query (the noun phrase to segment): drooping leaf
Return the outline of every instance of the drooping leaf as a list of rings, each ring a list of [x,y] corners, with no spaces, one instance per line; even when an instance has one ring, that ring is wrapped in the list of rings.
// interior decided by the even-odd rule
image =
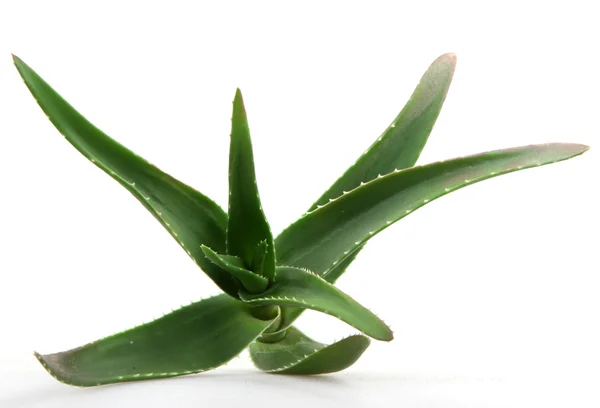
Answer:
[[[273,320],[260,320],[251,315],[249,306],[226,295],[218,295],[184,307],[149,323],[68,351],[54,354],[41,355],[36,353],[37,358],[50,374],[63,383],[79,386],[93,386],[120,382],[144,380],[177,376],[207,371],[223,365],[236,356],[260,335],[271,324]]]
[[[229,273],[234,277],[241,282],[242,286],[250,293],[261,293],[268,287],[268,281],[266,278],[244,268],[244,264],[242,260],[235,256],[218,254],[206,246],[202,246],[202,249],[207,258],[216,265]]]
[[[251,344],[249,348],[251,357],[256,367],[265,372],[284,374],[310,375],[331,373],[343,370],[349,367],[357,361],[370,344],[369,338],[361,335],[354,335],[329,345],[314,341],[293,326],[287,329],[284,339],[276,343],[265,343],[258,341]]]
[[[271,230],[263,211],[259,196],[255,173],[252,147],[248,123],[241,93],[238,88],[233,104],[232,126],[230,147],[229,176],[230,193],[229,200],[229,219],[227,229],[227,250],[229,254],[240,257],[248,268],[252,265],[255,249],[262,241],[266,241],[267,250],[262,269],[262,274],[271,281],[275,272],[275,250]]]
[[[426,204],[448,193],[483,180],[519,170],[557,162],[582,154],[589,148],[582,145],[557,143],[521,147],[494,151],[403,170],[378,178],[343,195],[334,201],[304,216],[281,233],[278,239],[278,261],[284,264],[307,268],[326,278],[334,267],[380,231]]]
[[[163,226],[189,255],[221,289],[232,296],[237,295],[237,286],[229,274],[224,273],[205,258],[199,246],[204,244],[220,252],[225,252],[225,229],[227,225],[227,216],[220,207],[207,197],[163,172],[109,137],[89,122],[71,106],[36,73],[18,57],[14,56],[14,63],[25,83],[42,109],[60,133],[85,157],[127,189]]]
[[[240,292],[240,298],[249,304],[258,305],[271,305],[297,307],[319,311],[334,316],[347,323],[364,333],[378,340],[389,341],[393,339],[393,335],[389,327],[374,314],[337,288],[330,284],[320,277],[306,270],[285,266],[277,267],[276,279],[266,291],[256,295]]]
[[[349,264],[353,262],[356,256],[364,246],[361,246],[342,261],[323,278],[330,283],[334,284],[339,276],[344,273]],[[279,330],[284,330],[293,324],[296,319],[303,313],[305,309],[296,307],[283,307],[281,310],[281,322]]]
[[[361,156],[310,208],[309,212],[342,195],[344,191],[349,191],[364,183],[371,181],[381,175],[389,174],[397,169],[403,169],[411,167],[416,163],[421,152],[427,141],[441,110],[452,80],[456,65],[456,55],[449,53],[441,56],[433,62],[423,76],[403,109],[381,135]],[[333,283],[343,274],[364,246],[360,246],[345,259],[332,268],[325,278],[328,282]],[[302,313],[302,309],[294,309],[286,308],[282,310],[283,327],[289,326]],[[276,249],[279,244],[276,238]]]

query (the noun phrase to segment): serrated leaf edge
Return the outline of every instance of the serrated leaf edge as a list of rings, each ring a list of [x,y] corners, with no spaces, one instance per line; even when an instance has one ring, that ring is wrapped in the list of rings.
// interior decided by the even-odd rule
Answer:
[[[306,354],[301,358],[287,365],[272,369],[268,370],[262,369],[259,368],[253,358],[252,353],[250,353],[251,360],[253,361],[253,364],[263,372],[268,373],[278,373],[285,370],[289,369],[299,364],[308,358],[316,354],[326,348],[332,345],[343,341],[349,338],[358,337],[365,337],[368,339],[369,337],[364,335],[358,334],[349,335],[338,340],[334,340],[331,344],[327,345],[328,344],[323,344],[323,346],[319,348],[315,348],[313,352]]]
[[[369,231],[369,235],[363,239],[355,242],[348,250],[344,251],[343,256],[334,261],[330,267],[324,271],[321,277],[326,277],[334,267],[345,259],[353,252],[363,245],[373,236],[427,204],[451,192],[472,184],[497,176],[499,172],[493,171],[484,176],[472,179],[465,179],[463,182],[456,185],[447,187],[439,194],[429,199],[425,199],[418,205],[410,209],[406,210],[404,214],[398,218],[385,221],[386,225],[379,229],[373,231]],[[342,195],[334,199],[329,199],[328,203],[318,206],[315,210],[305,213],[297,220],[284,229],[281,234],[291,228],[303,218],[307,217],[350,193],[377,182],[381,179],[391,177],[398,173],[406,172],[418,168],[440,164],[455,160],[472,157],[482,153],[476,154],[457,157],[403,169],[396,169],[392,172],[385,175],[378,174],[378,177],[368,182],[363,182],[352,190],[344,191]],[[564,161],[576,156],[583,154],[586,150],[568,157],[558,159],[558,160],[522,166],[518,166],[512,169],[500,172],[504,175],[521,170],[538,167]],[[550,143],[548,144],[520,146],[519,148],[536,147],[541,147],[554,144]],[[315,272],[308,271],[318,276]],[[296,265],[292,267],[298,268]]]
[[[90,384],[85,385],[66,381],[58,377],[43,359],[43,355],[34,351],[34,356],[48,373],[55,379],[61,383],[72,386],[87,388],[93,386],[109,385],[115,383],[148,379],[165,378],[192,374],[196,374],[212,370],[224,366],[237,357],[244,351],[233,356],[228,360],[220,364],[207,368],[199,370],[185,370],[173,372],[150,373],[121,376],[116,377],[117,381],[108,384],[104,383]],[[160,317],[143,323],[105,337],[87,343],[79,347],[85,347],[113,337],[128,331],[133,330],[151,323],[155,320],[160,319]],[[223,295],[219,294],[191,302],[187,305],[182,305],[168,313],[163,313],[162,318],[185,307],[201,301],[203,301]],[[282,313],[279,310],[278,317]],[[274,323],[277,319],[277,316],[273,321]],[[252,344],[256,339],[251,342],[248,345]],[[269,326],[264,329],[267,330]]]
[[[334,313],[324,308],[321,308],[316,305],[309,303],[302,299],[299,300],[294,297],[282,296],[284,297],[276,296],[265,296],[263,297],[256,297],[246,300],[241,300],[245,303],[251,304],[257,302],[270,301],[283,302],[278,306],[301,307],[304,305],[309,309],[314,310],[328,315],[334,317],[358,330],[366,336],[369,337],[373,337],[368,335],[361,330],[357,328],[350,322]],[[321,276],[306,268],[291,266],[282,266],[281,267],[287,267],[302,270],[316,277],[328,285],[332,285]],[[380,321],[384,323],[389,330],[390,334],[393,336],[394,332],[390,326],[378,315],[370,309],[366,308],[370,312],[377,317]],[[378,340],[387,341],[391,340],[385,340],[374,338]]]

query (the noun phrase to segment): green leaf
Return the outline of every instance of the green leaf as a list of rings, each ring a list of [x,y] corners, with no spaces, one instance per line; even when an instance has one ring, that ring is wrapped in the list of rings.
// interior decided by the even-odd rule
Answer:
[[[336,317],[375,339],[389,341],[393,339],[392,333],[388,326],[374,314],[347,295],[320,277],[306,270],[285,266],[277,267],[276,279],[266,291],[256,295],[240,292],[240,297],[243,301],[253,305],[274,305],[286,307],[299,307],[319,311]]]
[[[519,170],[561,161],[581,154],[589,148],[583,145],[558,143],[520,147],[494,151],[403,170],[381,177],[355,189],[323,207],[304,216],[285,230],[278,238],[278,261],[284,264],[309,269],[326,278],[333,268],[380,231],[426,204],[448,193],[483,180]]]
[[[367,150],[313,205],[309,210],[310,212],[343,194],[343,191],[349,191],[376,178],[380,175],[386,175],[398,169],[405,169],[415,165],[426,143],[438,117],[452,81],[456,65],[456,54],[448,53],[437,58],[430,66],[421,79],[410,98],[402,110],[383,133]],[[341,275],[360,251],[361,247],[343,262],[339,264],[330,273],[327,280],[332,284]]]
[[[265,278],[244,268],[244,263],[240,258],[229,255],[222,255],[218,254],[206,246],[202,246],[202,249],[207,258],[216,265],[229,273],[235,278],[240,281],[245,290],[251,293],[261,293],[268,287],[268,280]]]
[[[338,277],[345,272],[347,268],[354,260],[356,256],[364,246],[361,246],[332,269],[328,275],[323,278],[331,284],[334,284]],[[282,331],[291,326],[296,319],[302,314],[305,309],[293,307],[281,308],[281,322],[279,330]]]
[[[221,289],[232,296],[237,296],[237,286],[231,276],[216,267],[204,257],[200,247],[202,243],[220,252],[225,252],[225,229],[227,225],[227,216],[220,207],[204,195],[166,174],[106,135],[88,121],[72,107],[38,75],[18,57],[14,56],[14,63],[25,83],[40,106],[57,129],[80,153],[127,189],[163,226],[189,255]]]
[[[342,195],[344,191],[349,191],[378,177],[392,172],[396,169],[401,169],[412,167],[416,162],[427,141],[439,114],[450,86],[456,66],[456,55],[449,53],[441,56],[434,61],[422,77],[410,98],[402,110],[383,133],[361,156],[313,205],[308,211],[311,211]]]
[[[229,219],[227,229],[227,253],[241,257],[247,268],[252,265],[255,249],[262,241],[266,241],[267,252],[261,273],[270,281],[274,279],[275,267],[275,252],[272,234],[261,205],[255,174],[252,146],[247,118],[241,93],[238,88],[233,104],[232,126],[230,147],[229,178],[230,191],[229,204]]]
[[[340,276],[345,272],[348,267],[355,259],[358,254],[362,249],[366,245],[362,245],[357,248],[354,252],[350,253],[344,260],[338,263],[335,267],[331,269],[327,275],[326,280],[331,283],[335,283]]]
[[[380,174],[384,175],[392,172],[396,169],[403,169],[411,167],[416,163],[421,152],[427,141],[441,110],[452,80],[456,65],[456,55],[449,53],[441,56],[434,61],[422,77],[410,98],[402,110],[383,133],[351,167],[314,203],[309,212],[342,195],[344,191],[349,191],[376,178]],[[338,263],[325,277],[328,282],[333,283],[343,274],[364,246],[360,246],[344,260]],[[284,308],[282,312],[283,327],[289,326],[302,313],[302,309],[292,309]],[[276,249],[280,246],[278,237],[276,241]]]
[[[236,356],[260,335],[271,324],[273,320],[259,320],[250,313],[250,307],[223,294],[184,307],[154,321],[74,349],[56,354],[40,355],[36,353],[37,358],[50,374],[63,383],[79,386],[93,386],[121,382],[170,377],[208,371],[224,364]]]
[[[331,345],[322,344],[311,339],[294,327],[290,327],[287,331],[284,339],[276,343],[265,343],[258,341],[251,344],[249,348],[251,357],[256,367],[263,371],[272,373],[308,375],[332,373],[346,369],[356,362],[370,344],[369,338],[361,335],[350,336]]]
[[[264,270],[266,261],[269,254],[268,251],[268,245],[266,240],[262,240],[255,248],[252,260],[252,270],[256,273],[260,275],[264,275]]]

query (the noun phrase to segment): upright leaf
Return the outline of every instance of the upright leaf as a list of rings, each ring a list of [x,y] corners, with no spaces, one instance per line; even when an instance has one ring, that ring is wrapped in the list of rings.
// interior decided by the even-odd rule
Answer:
[[[79,386],[93,386],[120,382],[144,380],[177,376],[207,371],[224,364],[239,354],[265,330],[270,326],[273,320],[259,320],[251,314],[250,307],[225,295],[220,295],[186,306],[154,321],[123,332],[65,352],[44,355],[36,354],[37,358],[50,374],[63,383]]]
[[[313,205],[308,211],[311,211],[342,195],[344,191],[349,191],[378,177],[392,172],[396,169],[402,169],[414,166],[424,147],[438,117],[451,83],[456,65],[456,54],[449,53],[441,56],[434,61],[422,77],[410,98],[402,110],[383,133],[360,157]]]
[[[249,348],[252,360],[256,367],[265,372],[281,374],[289,374],[308,375],[332,373],[346,369],[356,362],[370,344],[369,338],[361,335],[354,335],[329,345],[312,340],[294,327],[290,327],[282,340],[276,343],[265,343],[258,341],[251,344]]]
[[[227,229],[227,250],[229,254],[240,257],[248,268],[252,266],[256,248],[265,240],[267,249],[262,265],[262,273],[267,279],[272,280],[275,272],[275,251],[272,234],[261,205],[255,174],[252,146],[247,118],[241,93],[238,88],[233,104],[232,126],[230,147],[229,178],[230,191],[229,204],[229,219]]]
[[[291,267],[283,266],[277,268],[276,279],[266,291],[257,295],[240,292],[240,297],[243,301],[253,305],[267,305],[298,307],[319,311],[333,316],[351,325],[367,335],[379,340],[388,341],[393,340],[393,335],[389,327],[374,314],[337,288],[318,276],[308,271]]]
[[[225,229],[227,225],[227,216],[220,207],[207,197],[163,172],[109,137],[89,122],[70,105],[36,73],[18,57],[14,56],[14,63],[25,83],[42,109],[60,133],[85,157],[127,189],[163,226],[189,255],[223,291],[233,296],[237,294],[237,286],[229,274],[223,272],[205,258],[200,246],[204,244],[220,252],[225,252]]]
[[[423,76],[403,109],[381,135],[361,156],[310,208],[309,212],[342,195],[344,191],[349,191],[381,175],[389,174],[396,169],[405,169],[414,165],[427,141],[440,112],[450,86],[456,66],[456,55],[449,53],[441,56],[433,62]],[[328,282],[333,283],[342,275],[361,250],[360,246],[335,266],[325,278]],[[285,308],[281,311],[284,327],[288,326],[302,313],[302,309]],[[276,248],[280,245],[277,237],[276,242]]]
[[[447,53],[437,58],[430,66],[421,79],[410,98],[402,110],[383,133],[361,156],[315,203],[308,211],[311,211],[342,195],[344,191],[349,191],[376,178],[380,175],[386,175],[397,169],[401,170],[415,165],[425,145],[439,115],[454,75],[456,64],[456,56],[452,53]],[[328,276],[327,280],[332,284],[343,273],[363,247],[360,247],[349,257],[334,268]]]
[[[252,270],[256,273],[260,275],[264,275],[264,270],[266,261],[269,255],[268,245],[266,240],[263,240],[256,246],[254,252],[252,260]]]
[[[229,273],[240,282],[247,291],[251,293],[261,293],[268,287],[268,281],[266,278],[244,268],[242,260],[235,256],[218,254],[208,247],[202,245],[202,249],[207,258],[216,265]]]
[[[309,269],[326,278],[333,268],[380,231],[424,205],[448,193],[483,180],[518,170],[557,162],[582,154],[589,147],[576,144],[561,144],[557,143],[521,147],[494,151],[398,171],[374,180],[355,189],[324,206],[304,216],[281,233],[278,240],[278,261],[283,264]]]

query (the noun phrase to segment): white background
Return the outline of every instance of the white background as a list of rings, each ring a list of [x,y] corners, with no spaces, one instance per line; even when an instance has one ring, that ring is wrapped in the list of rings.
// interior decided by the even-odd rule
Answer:
[[[598,145],[600,101],[598,42],[600,34],[593,2],[327,2],[209,2],[35,2],[21,0],[0,2],[0,215],[0,407],[163,406],[208,406],[257,405],[376,407],[597,406],[600,358],[598,230]],[[461,190],[428,205],[373,239],[338,285],[387,321],[397,333],[392,343],[374,342],[359,362],[342,374],[310,378],[273,377],[253,370],[246,354],[216,372],[179,379],[87,389],[68,388],[48,376],[30,353],[60,351],[149,320],[173,307],[217,293],[217,289],[131,195],[78,154],[55,130],[30,95],[13,66],[10,53],[20,56],[93,123],[136,152],[226,207],[228,141],[231,103],[237,86],[242,88],[250,121],[263,206],[276,233],[293,221],[376,139],[402,107],[430,62],[449,50],[458,53],[458,67],[444,108],[419,164],[504,147],[558,141],[591,144],[590,152],[573,160],[504,176]],[[329,341],[353,333],[353,329],[328,317],[307,313],[297,324],[318,340]]]

